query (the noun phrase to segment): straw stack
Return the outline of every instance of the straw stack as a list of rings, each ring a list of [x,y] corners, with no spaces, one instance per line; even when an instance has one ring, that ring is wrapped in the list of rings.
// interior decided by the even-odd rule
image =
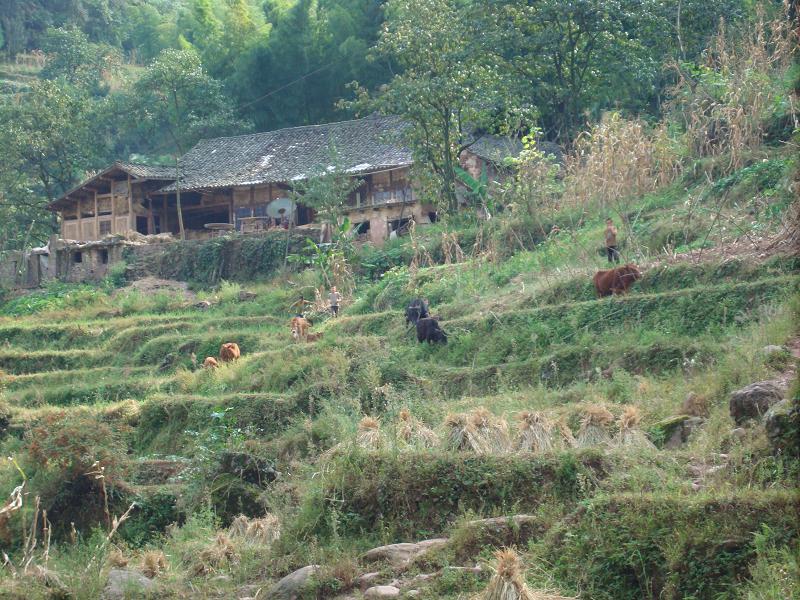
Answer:
[[[471,413],[449,414],[445,420],[445,426],[448,431],[448,444],[450,448],[456,450],[470,451],[480,454],[489,454],[506,452],[509,446],[508,427],[506,422],[493,416],[482,406]]]
[[[377,450],[381,444],[381,440],[380,425],[377,419],[368,416],[361,419],[358,426],[358,430],[356,436],[356,443],[359,447],[370,450]]]
[[[579,447],[586,447],[602,445],[608,445],[611,441],[611,437],[608,429],[608,425],[614,422],[614,416],[603,405],[591,405],[585,408],[580,430],[576,439]]]
[[[539,453],[553,450],[557,445],[559,441],[557,437],[559,433],[553,422],[549,420],[545,414],[541,412],[523,411],[518,415],[519,425],[519,431],[516,445],[518,450],[522,452],[526,452]]]
[[[403,408],[399,413],[398,432],[398,436],[400,440],[409,446],[416,446],[426,448],[433,448],[438,442],[438,438],[433,430],[429,428],[419,420],[415,418],[407,408]]]
[[[271,543],[279,538],[280,534],[280,523],[277,517],[271,514],[268,514],[261,518],[250,518],[244,515],[240,515],[234,519],[228,531],[231,538],[240,538],[247,542],[266,545]]]
[[[526,584],[518,555],[511,549],[503,549],[495,552],[496,564],[493,575],[486,589],[479,598],[483,600],[575,600],[565,597],[538,590],[531,590]]]
[[[641,420],[641,416],[639,410],[633,406],[628,406],[625,410],[618,421],[620,432],[617,441],[620,446],[625,446],[655,449],[655,445],[648,439],[646,435],[638,426]]]

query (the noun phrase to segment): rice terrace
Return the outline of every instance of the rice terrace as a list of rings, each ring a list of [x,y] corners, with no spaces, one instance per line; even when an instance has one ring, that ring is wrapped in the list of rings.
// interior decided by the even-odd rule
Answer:
[[[269,600],[410,598],[453,600],[800,600],[800,18],[796,1],[690,0],[536,0],[185,0],[95,1],[9,0],[0,9],[0,599],[208,599]]]

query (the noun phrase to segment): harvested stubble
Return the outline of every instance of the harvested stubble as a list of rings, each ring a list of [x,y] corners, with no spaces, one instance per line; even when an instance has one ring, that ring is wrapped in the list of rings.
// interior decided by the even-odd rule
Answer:
[[[620,446],[632,446],[644,448],[655,449],[655,445],[648,439],[646,435],[638,426],[641,420],[641,416],[637,407],[630,406],[625,409],[618,422],[620,428],[620,432],[617,441]]]
[[[587,447],[610,444],[611,438],[607,426],[613,422],[614,418],[611,412],[601,405],[592,405],[585,408],[580,430],[576,440],[579,447]]]
[[[407,408],[403,408],[399,413],[398,432],[398,438],[409,446],[420,446],[426,448],[431,448],[437,445],[438,438],[435,432],[413,416]]]
[[[378,420],[371,417],[363,417],[359,423],[356,438],[357,445],[362,448],[372,450],[376,450],[380,448],[381,444],[381,439],[380,424]]]
[[[259,518],[250,518],[244,515],[240,515],[234,519],[228,531],[231,538],[240,538],[250,543],[267,545],[278,539],[280,535],[280,523],[277,517],[268,513],[265,517]]]
[[[167,560],[165,554],[161,551],[149,551],[142,554],[141,567],[142,573],[149,578],[154,578],[165,572],[168,566]]]
[[[526,584],[518,555],[511,549],[503,549],[495,552],[496,564],[493,575],[486,590],[478,597],[483,600],[573,600],[567,597],[553,594],[540,590],[531,590]]]
[[[486,408],[481,407],[470,413],[450,414],[446,417],[445,426],[448,430],[448,444],[451,449],[471,451],[480,454],[504,453],[508,451],[509,445],[508,425],[503,419],[495,418]]]
[[[562,438],[561,433],[555,427],[554,423],[542,412],[524,411],[518,415],[519,425],[519,432],[517,442],[517,449],[522,452],[534,452],[534,453],[550,451],[559,446]]]

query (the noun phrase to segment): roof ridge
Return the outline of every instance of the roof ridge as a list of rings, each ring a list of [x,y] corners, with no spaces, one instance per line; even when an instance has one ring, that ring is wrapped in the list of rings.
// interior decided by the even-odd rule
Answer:
[[[201,138],[194,147],[203,142],[222,140],[232,140],[260,136],[275,133],[327,127],[344,125],[372,120],[375,121],[393,119],[401,119],[396,115],[384,115],[374,114],[365,117],[343,121],[336,121],[325,123],[287,127],[283,128],[253,133],[236,135],[237,136],[224,136],[208,138]]]

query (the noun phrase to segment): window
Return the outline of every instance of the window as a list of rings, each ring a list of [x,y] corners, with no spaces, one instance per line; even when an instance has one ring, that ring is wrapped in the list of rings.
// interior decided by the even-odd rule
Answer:
[[[100,236],[107,235],[111,233],[111,221],[99,221],[99,232]]]
[[[99,251],[99,255],[101,264],[108,264],[109,260],[109,253],[108,249],[102,249]]]
[[[74,252],[72,255],[72,262],[75,263],[81,263],[83,262],[82,257],[82,252]]]

